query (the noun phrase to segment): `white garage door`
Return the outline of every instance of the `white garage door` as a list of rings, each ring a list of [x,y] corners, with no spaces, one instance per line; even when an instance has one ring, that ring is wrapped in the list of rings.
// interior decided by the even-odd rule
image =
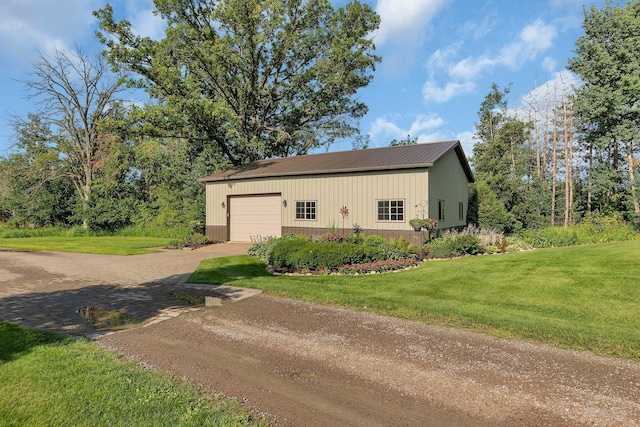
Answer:
[[[266,237],[268,236],[281,237],[281,195],[270,195],[268,196],[232,197],[229,202],[230,204],[229,216],[230,226],[230,240],[238,242],[249,242],[253,236],[261,236]]]

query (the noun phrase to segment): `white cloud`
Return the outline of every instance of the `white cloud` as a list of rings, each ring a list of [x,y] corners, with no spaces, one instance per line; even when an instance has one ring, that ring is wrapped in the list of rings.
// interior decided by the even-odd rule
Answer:
[[[91,11],[100,6],[100,2],[96,0],[67,0],[63,1],[39,0],[3,0],[0,4],[0,55],[4,60],[18,61],[26,64],[31,63],[36,50],[47,54],[55,49],[64,49],[73,44],[75,40],[91,35],[91,26],[94,21]]]
[[[377,45],[382,45],[389,41],[391,41],[402,44],[408,41],[413,44],[422,42],[425,28],[437,12],[446,2],[445,0],[378,0],[376,10],[381,18],[381,24],[379,30],[374,39]]]
[[[550,24],[545,24],[542,20],[538,19],[531,24],[524,27],[520,34],[519,40],[505,46],[501,49],[496,61],[501,64],[513,69],[518,69],[525,62],[533,59],[543,52],[549,49],[553,45],[553,41],[557,35],[557,31],[554,25]]]
[[[458,96],[472,92],[475,88],[475,83],[470,81],[458,83],[459,82],[449,82],[444,87],[440,87],[430,80],[425,83],[422,90],[424,102],[438,102],[440,103],[448,101],[453,98]]]
[[[523,64],[535,58],[552,47],[554,40],[557,36],[557,30],[553,24],[547,24],[541,19],[537,19],[524,27],[515,40],[505,45],[494,55],[484,54],[477,56],[470,56],[455,62],[454,59],[460,46],[449,46],[443,49],[436,50],[429,58],[426,65],[429,73],[429,79],[423,86],[423,98],[425,102],[446,102],[458,96],[472,92],[475,88],[475,82],[477,78],[487,71],[498,66],[506,67],[512,70],[521,68]],[[441,87],[435,83],[435,79],[438,73],[446,73],[451,80]],[[543,61],[543,67],[548,71],[554,71],[557,64],[550,56]]]
[[[556,70],[557,66],[557,61],[553,58],[548,56],[543,59],[543,61],[542,65],[545,71],[552,72]]]
[[[148,37],[155,40],[161,39],[164,35],[164,31],[167,23],[158,16],[154,15],[152,9],[145,9],[147,10],[142,10],[136,13],[130,20],[132,27],[132,32],[143,37]]]
[[[491,67],[496,64],[496,60],[490,58],[486,56],[480,56],[482,57],[474,58],[468,57],[458,62],[450,68],[449,75],[457,79],[466,80],[473,80],[485,69]]]
[[[400,140],[405,139],[409,134],[411,138],[418,138],[418,142],[431,142],[443,139],[432,139],[434,135],[441,135],[437,133],[426,133],[442,126],[446,123],[442,118],[435,114],[421,114],[416,116],[413,122],[406,129],[395,123],[403,119],[399,115],[379,117],[370,125],[369,135],[373,142],[373,146],[387,146],[393,139]]]

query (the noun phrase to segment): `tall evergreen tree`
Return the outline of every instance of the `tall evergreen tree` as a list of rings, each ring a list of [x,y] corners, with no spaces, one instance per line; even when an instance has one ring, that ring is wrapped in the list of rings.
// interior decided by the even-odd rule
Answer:
[[[478,113],[479,120],[476,124],[476,144],[474,145],[472,163],[474,167],[474,171],[479,181],[484,181],[508,212],[524,214],[516,217],[516,221],[506,227],[507,231],[511,231],[527,225],[529,208],[524,208],[521,204],[530,203],[530,195],[531,187],[526,185],[532,178],[534,156],[527,142],[528,134],[528,125],[509,114],[507,102],[508,87],[501,90],[493,83],[491,90],[485,98]],[[483,204],[482,193],[478,193],[479,203]],[[478,221],[482,223],[480,210]]]

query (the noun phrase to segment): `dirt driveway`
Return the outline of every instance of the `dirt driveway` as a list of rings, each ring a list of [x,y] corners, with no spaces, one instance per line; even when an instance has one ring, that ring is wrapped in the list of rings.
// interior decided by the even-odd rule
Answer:
[[[97,343],[140,361],[146,366],[169,371],[204,388],[234,396],[256,410],[276,416],[279,425],[316,426],[360,425],[365,426],[576,426],[585,425],[640,426],[640,364],[513,340],[507,341],[464,331],[260,295],[238,301],[224,300],[221,306],[188,311],[167,295],[181,285],[201,259],[246,251],[242,246],[213,245],[212,249],[127,257],[50,253],[0,253],[0,318],[30,326],[76,334],[92,334],[76,313],[78,304],[89,305],[103,301],[147,320],[147,326],[95,338]],[[155,324],[153,319],[170,319]]]

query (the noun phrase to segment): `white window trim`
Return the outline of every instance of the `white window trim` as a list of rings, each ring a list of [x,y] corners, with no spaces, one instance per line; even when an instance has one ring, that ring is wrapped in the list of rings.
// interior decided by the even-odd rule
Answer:
[[[375,212],[376,222],[381,223],[401,223],[406,222],[406,200],[401,198],[390,198],[386,199],[376,199],[375,208]],[[398,202],[402,202],[402,219],[396,220],[388,219],[390,220],[383,220],[379,219],[379,214],[378,210],[379,206],[379,202],[391,202],[393,201]],[[389,217],[391,217],[391,206],[389,206]]]
[[[297,200],[293,203],[295,204],[294,209],[295,209],[294,216],[294,220],[297,221],[317,221],[318,215],[318,211],[317,207],[318,205],[317,200]],[[307,214],[306,216],[307,203],[314,203],[314,218],[306,218]],[[304,218],[298,218],[297,213],[297,204],[299,203],[304,203]]]

